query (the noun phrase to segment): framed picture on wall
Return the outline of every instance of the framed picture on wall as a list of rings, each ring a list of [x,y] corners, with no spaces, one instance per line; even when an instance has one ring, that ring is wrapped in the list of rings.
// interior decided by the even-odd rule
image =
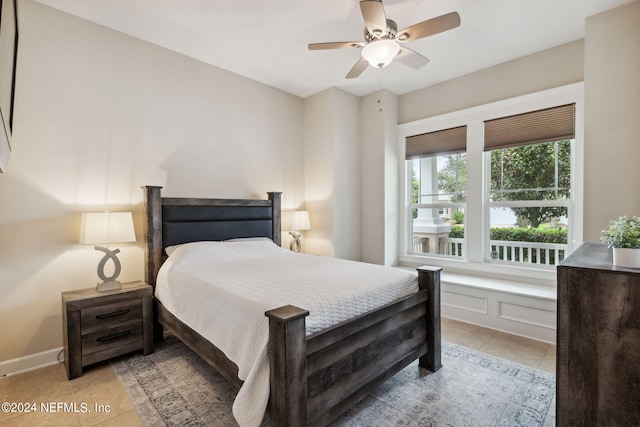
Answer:
[[[18,38],[16,4],[16,0],[0,0],[0,113],[1,117],[0,136],[0,173],[5,172],[8,164],[12,148],[13,116],[13,110],[15,90],[15,81]]]

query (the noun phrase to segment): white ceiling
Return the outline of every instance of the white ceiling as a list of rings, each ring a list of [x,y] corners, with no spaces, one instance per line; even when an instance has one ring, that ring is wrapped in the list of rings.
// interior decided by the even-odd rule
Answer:
[[[384,88],[399,95],[584,37],[585,18],[635,0],[383,0],[387,18],[395,20],[399,30],[419,22],[453,11],[460,13],[461,26],[453,30],[411,42],[407,45],[432,61],[421,70],[414,70],[396,62],[383,69],[368,68],[358,79],[345,80],[344,76],[360,57],[360,49],[308,51],[308,43],[338,41],[362,41],[364,25],[357,0],[86,0],[36,0],[41,3],[269,85],[305,98],[328,87],[337,87],[359,96]]]

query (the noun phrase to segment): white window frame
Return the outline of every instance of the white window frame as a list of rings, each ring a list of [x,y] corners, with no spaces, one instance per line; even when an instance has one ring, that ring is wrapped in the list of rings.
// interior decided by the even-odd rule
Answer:
[[[556,269],[544,269],[492,261],[488,258],[489,232],[489,187],[486,156],[484,152],[484,121],[571,103],[575,103],[575,138],[572,145],[571,196],[567,201],[570,229],[567,243],[569,254],[583,242],[583,181],[584,145],[584,83],[580,82],[471,108],[415,121],[399,125],[399,196],[400,227],[399,232],[400,264],[413,266],[427,263],[431,265],[443,267],[449,271],[495,277],[508,276],[522,276],[548,284],[555,283]],[[467,125],[467,196],[465,210],[465,229],[466,259],[462,260],[409,253],[409,233],[410,227],[408,209],[411,200],[407,198],[407,176],[405,154],[406,137],[464,125]]]

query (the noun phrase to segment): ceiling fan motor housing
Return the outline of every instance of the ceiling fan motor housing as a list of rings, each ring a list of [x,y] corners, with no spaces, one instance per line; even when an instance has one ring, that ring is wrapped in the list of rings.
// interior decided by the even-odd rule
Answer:
[[[379,32],[375,30],[373,35],[365,26],[364,31],[364,35],[366,43],[370,43],[373,41],[384,39],[390,39],[388,40],[394,39],[397,33],[397,26],[396,22],[390,19],[386,19],[386,29],[384,33],[376,34]]]

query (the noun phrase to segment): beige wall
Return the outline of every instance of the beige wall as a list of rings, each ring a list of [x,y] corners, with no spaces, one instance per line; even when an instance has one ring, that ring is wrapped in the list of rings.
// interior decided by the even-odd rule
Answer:
[[[305,241],[302,252],[354,260],[360,260],[359,198],[360,186],[359,131],[360,115],[358,98],[337,88],[331,88],[304,99],[305,189],[306,208],[310,211],[311,221],[311,229],[305,232]]]
[[[400,97],[398,123],[400,124],[472,107],[582,81],[584,77],[583,67],[584,59],[584,42],[579,40],[479,71],[404,95]]]
[[[360,224],[361,240],[361,261],[385,265],[393,265],[397,263],[398,251],[398,135],[397,131],[398,109],[398,97],[385,89],[360,98],[360,137],[361,143],[360,152],[361,164],[360,168],[361,190],[360,196],[361,212]]]
[[[359,98],[339,89],[332,89],[334,93],[334,147],[335,155],[333,165],[335,181],[335,204],[334,208],[335,228],[334,240],[335,244],[335,257],[353,260],[360,260],[361,256],[360,239],[361,232],[360,227],[360,191],[361,187],[360,174],[360,121]],[[305,169],[310,165],[309,161],[305,165]]]
[[[20,41],[15,118],[15,148],[6,174],[0,175],[0,244],[0,362],[62,346],[61,291],[94,286],[100,253],[77,243],[80,213],[87,210],[122,209],[138,211],[136,229],[140,238],[141,184],[163,185],[167,196],[265,197],[269,190],[284,192],[284,207],[296,207],[304,203],[303,134],[303,99],[54,10],[29,0],[24,0],[20,9]],[[143,279],[143,253],[141,243],[121,245],[122,281]]]
[[[638,164],[640,157],[640,2],[636,2],[587,19],[585,43],[585,231],[585,241],[598,241],[600,230],[606,228],[609,220],[622,215],[640,215],[640,168]]]
[[[335,227],[334,212],[335,188],[335,180],[333,168],[334,161],[333,112],[333,91],[329,89],[307,98],[304,102],[304,140],[305,188],[306,200],[305,207],[309,210],[312,229],[304,231],[303,252],[326,256],[334,256],[335,252],[334,231]]]

